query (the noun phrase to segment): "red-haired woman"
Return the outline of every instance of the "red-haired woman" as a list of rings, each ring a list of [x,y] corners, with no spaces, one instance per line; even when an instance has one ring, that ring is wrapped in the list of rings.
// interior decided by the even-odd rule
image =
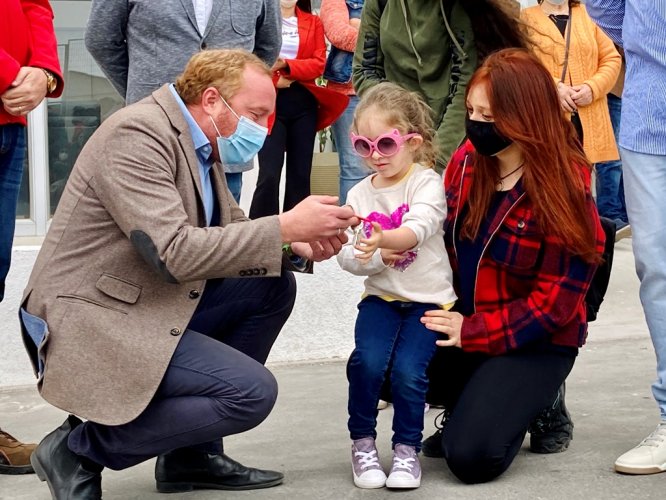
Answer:
[[[552,76],[535,57],[520,49],[505,49],[489,56],[471,79],[466,93],[468,141],[454,154],[446,170],[445,182],[448,204],[445,241],[454,273],[454,285],[459,298],[455,312],[440,310],[427,312],[422,320],[427,327],[442,334],[439,353],[431,365],[429,401],[443,404],[450,413],[443,429],[424,442],[424,453],[444,455],[452,472],[465,483],[487,482],[503,473],[513,461],[535,416],[555,399],[558,390],[572,368],[579,348],[584,344],[587,331],[585,296],[603,251],[604,235],[590,191],[590,167],[571,123],[564,117]]]

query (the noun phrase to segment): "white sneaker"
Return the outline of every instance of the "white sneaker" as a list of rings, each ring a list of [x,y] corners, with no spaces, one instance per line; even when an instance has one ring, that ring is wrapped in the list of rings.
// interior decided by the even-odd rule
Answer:
[[[374,438],[368,437],[352,441],[352,467],[354,483],[358,488],[368,489],[381,488],[385,486],[387,477],[380,464],[378,459],[378,455]]]
[[[653,432],[638,445],[618,458],[615,463],[615,471],[623,473],[640,475],[645,474],[652,474],[666,471],[666,421],[662,421]]]
[[[414,447],[398,443],[394,448],[393,463],[391,471],[386,481],[386,488],[393,488],[404,489],[411,488],[419,488],[421,481],[421,468],[417,453]]]

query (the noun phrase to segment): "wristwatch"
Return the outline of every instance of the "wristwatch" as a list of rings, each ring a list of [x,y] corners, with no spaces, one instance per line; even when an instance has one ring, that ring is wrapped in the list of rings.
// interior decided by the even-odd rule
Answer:
[[[46,76],[47,80],[47,94],[51,94],[52,93],[56,90],[57,86],[57,80],[55,76],[51,72],[47,70],[42,68]]]

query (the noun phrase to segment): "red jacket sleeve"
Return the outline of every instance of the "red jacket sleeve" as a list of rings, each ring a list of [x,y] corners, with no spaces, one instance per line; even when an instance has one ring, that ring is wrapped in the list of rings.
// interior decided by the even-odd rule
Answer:
[[[48,97],[57,97],[62,94],[64,83],[58,58],[57,43],[53,23],[53,13],[48,0],[21,0],[22,6],[30,27],[31,49],[31,56],[27,65],[46,69],[57,76],[58,84],[54,92],[48,95]]]
[[[297,11],[299,28],[299,48],[297,58],[286,60],[289,68],[287,77],[294,80],[304,81],[313,80],[321,76],[324,72],[326,57],[326,47],[322,22],[317,16]]]

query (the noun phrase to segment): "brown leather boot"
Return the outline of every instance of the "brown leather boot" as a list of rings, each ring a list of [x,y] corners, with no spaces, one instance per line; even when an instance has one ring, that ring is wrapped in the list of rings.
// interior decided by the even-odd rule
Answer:
[[[35,473],[30,463],[30,457],[37,444],[28,444],[22,443],[6,432],[0,429],[0,474],[20,474]]]

